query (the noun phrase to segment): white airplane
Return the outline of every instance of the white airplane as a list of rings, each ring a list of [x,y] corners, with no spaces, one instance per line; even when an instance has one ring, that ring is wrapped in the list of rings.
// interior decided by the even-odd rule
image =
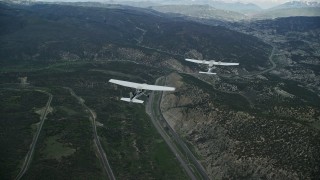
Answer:
[[[207,72],[199,71],[199,73],[205,74],[209,74],[214,75],[217,73],[213,73],[210,71],[216,67],[213,66],[217,65],[226,66],[235,66],[240,64],[238,63],[232,63],[217,61],[219,62],[212,60],[208,61],[204,60],[186,59],[184,60],[200,64],[205,64],[209,65],[209,68]]]
[[[138,98],[143,95],[146,95],[146,90],[159,91],[173,91],[176,89],[173,87],[162,86],[143,84],[137,83],[125,81],[113,79],[110,79],[109,82],[123,86],[128,87],[135,88],[136,90],[134,93],[130,92],[130,98],[126,98],[122,97],[121,100],[123,101],[137,103],[142,103],[145,102],[136,98]]]

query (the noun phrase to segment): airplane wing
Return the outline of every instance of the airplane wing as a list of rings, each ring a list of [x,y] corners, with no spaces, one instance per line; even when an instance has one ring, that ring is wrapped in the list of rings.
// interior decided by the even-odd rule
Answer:
[[[186,59],[184,60],[188,61],[201,64],[209,64],[210,62],[211,61],[200,60],[190,59]]]
[[[217,61],[219,62],[215,61],[212,61],[214,62],[210,62],[214,65],[218,65],[227,66],[232,66],[239,65],[239,63],[235,63],[221,62]]]
[[[216,75],[218,73],[207,72],[199,71],[199,73],[203,74]]]
[[[238,64],[240,63],[233,63],[223,62],[211,60],[210,61],[204,60],[187,59],[186,59],[184,60],[189,61],[191,62],[203,64],[214,65],[230,66],[240,65]]]
[[[143,84],[131,82],[119,80],[114,79],[110,79],[109,82],[123,86],[129,87],[137,89],[141,89],[157,91],[173,91],[176,89],[173,87],[161,86],[153,85]]]

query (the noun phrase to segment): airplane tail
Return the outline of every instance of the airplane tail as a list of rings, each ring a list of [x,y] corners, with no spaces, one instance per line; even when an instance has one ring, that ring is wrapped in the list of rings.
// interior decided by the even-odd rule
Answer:
[[[143,103],[144,101],[137,99],[125,98],[121,98],[122,101],[130,102],[137,103]]]

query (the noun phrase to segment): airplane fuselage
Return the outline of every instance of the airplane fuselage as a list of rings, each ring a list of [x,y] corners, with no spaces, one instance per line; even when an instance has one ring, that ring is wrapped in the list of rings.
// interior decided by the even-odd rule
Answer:
[[[146,91],[141,89],[136,89],[136,90],[133,94],[132,92],[132,96],[130,93],[130,100],[139,98],[140,97],[145,94]]]

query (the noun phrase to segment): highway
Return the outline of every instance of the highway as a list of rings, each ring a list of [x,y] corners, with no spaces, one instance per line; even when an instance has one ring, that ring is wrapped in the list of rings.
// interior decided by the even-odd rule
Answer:
[[[107,158],[106,154],[100,142],[99,137],[97,133],[96,124],[96,116],[92,110],[84,104],[84,100],[80,97],[75,94],[75,93],[71,88],[65,87],[65,89],[68,89],[71,95],[76,98],[81,105],[86,109],[86,111],[90,113],[90,119],[92,123],[94,139],[95,146],[96,145],[99,156],[99,158],[102,163],[104,170],[108,176],[108,179],[110,180],[114,180],[116,179],[114,175],[110,165]]]
[[[30,146],[30,148],[26,156],[25,160],[19,173],[16,178],[16,180],[18,180],[22,178],[29,166],[31,162],[35,147],[39,136],[43,126],[45,120],[48,113],[48,110],[49,108],[53,97],[52,94],[49,93],[45,91],[40,90],[36,90],[36,91],[47,94],[49,97],[49,98],[46,104],[44,112],[42,113],[40,118],[40,122],[39,126]]]
[[[183,168],[191,179],[209,179],[208,175],[202,166],[194,156],[193,154],[181,139],[169,125],[162,115],[160,108],[160,104],[162,96],[162,92],[156,92],[152,92],[149,98],[149,100],[146,106],[146,110],[147,114],[151,117],[152,122],[169,147],[175,155]],[[156,82],[159,86],[160,77]],[[155,96],[159,96],[155,103]],[[168,133],[164,128],[168,128]],[[182,148],[183,152],[180,151]],[[160,93],[156,95],[155,93]],[[196,169],[190,167],[192,166]]]

